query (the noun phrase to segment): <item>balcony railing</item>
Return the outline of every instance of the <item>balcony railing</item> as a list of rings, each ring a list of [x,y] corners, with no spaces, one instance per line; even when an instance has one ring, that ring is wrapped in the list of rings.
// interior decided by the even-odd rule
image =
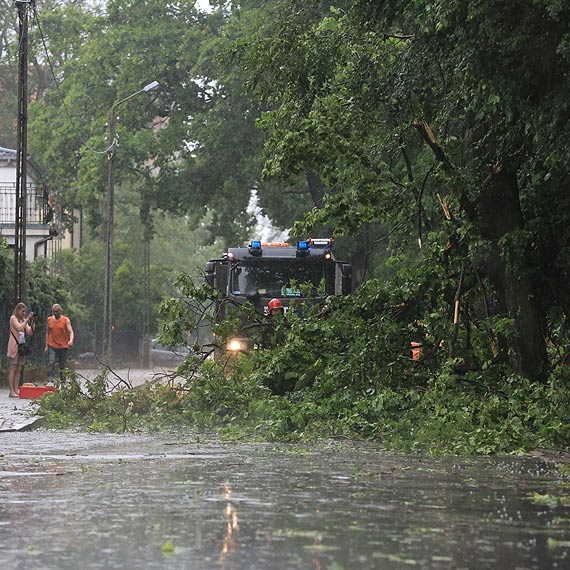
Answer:
[[[49,224],[52,220],[53,216],[53,212],[49,202],[49,197],[43,188],[30,183],[27,187],[26,223],[29,225],[34,224]],[[0,184],[0,224],[15,224],[16,210],[16,188],[14,183],[8,184]]]

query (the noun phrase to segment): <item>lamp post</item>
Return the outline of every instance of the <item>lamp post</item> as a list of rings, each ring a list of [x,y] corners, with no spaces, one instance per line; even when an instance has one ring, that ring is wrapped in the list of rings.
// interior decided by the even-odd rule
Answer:
[[[153,90],[159,85],[157,81],[153,81],[145,86],[140,90],[114,103],[109,112],[108,124],[109,129],[107,155],[108,161],[107,215],[105,233],[105,267],[103,333],[103,354],[108,363],[112,356],[112,289],[113,273],[112,269],[113,255],[114,215],[114,184],[115,172],[114,157],[118,144],[116,132],[116,110],[118,106],[128,101],[141,93]]]

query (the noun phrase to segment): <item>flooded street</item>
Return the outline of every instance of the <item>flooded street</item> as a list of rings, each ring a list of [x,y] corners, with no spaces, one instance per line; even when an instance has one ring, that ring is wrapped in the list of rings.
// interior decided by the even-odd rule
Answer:
[[[121,568],[224,569],[313,569],[318,570],[419,568],[432,569],[566,569],[570,567],[570,484],[552,465],[532,458],[431,458],[385,454],[371,445],[336,442],[307,447],[267,444],[221,443],[202,435],[106,435],[39,431],[0,434],[0,566],[1,570]]]

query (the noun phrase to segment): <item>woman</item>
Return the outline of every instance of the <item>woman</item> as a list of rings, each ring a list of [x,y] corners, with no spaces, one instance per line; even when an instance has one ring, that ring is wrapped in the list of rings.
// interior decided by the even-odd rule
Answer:
[[[26,341],[26,335],[33,335],[33,329],[29,321],[34,319],[32,311],[25,317],[26,307],[25,303],[20,302],[16,306],[10,319],[10,333],[8,343],[7,356],[10,364],[8,376],[9,392],[9,397],[19,397],[19,381],[25,358],[18,353],[18,344]]]

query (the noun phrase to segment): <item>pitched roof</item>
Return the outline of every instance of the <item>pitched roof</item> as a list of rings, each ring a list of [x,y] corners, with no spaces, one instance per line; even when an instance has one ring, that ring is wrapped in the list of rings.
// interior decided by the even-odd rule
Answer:
[[[17,150],[1,147],[0,148],[0,167],[5,168],[15,168],[17,159]],[[28,166],[27,171],[30,182],[39,180],[39,175],[38,170],[35,164],[28,157],[27,164]]]
[[[5,160],[17,159],[17,154],[16,150],[0,147],[0,159]]]

